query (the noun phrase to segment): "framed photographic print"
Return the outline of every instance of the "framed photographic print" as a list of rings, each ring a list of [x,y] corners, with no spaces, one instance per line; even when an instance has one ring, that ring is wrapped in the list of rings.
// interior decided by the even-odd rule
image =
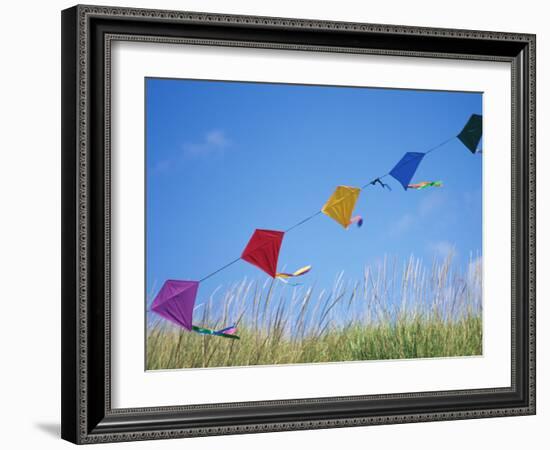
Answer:
[[[76,444],[535,414],[535,35],[89,6],[76,6],[62,12],[62,224],[62,437]]]

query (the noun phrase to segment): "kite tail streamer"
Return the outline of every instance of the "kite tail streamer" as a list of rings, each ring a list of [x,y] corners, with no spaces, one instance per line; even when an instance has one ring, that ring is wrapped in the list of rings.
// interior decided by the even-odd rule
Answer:
[[[412,189],[416,189],[418,190],[423,189],[429,187],[442,187],[443,185],[442,181],[436,181],[430,182],[424,181],[426,182],[422,182],[414,184],[410,184],[409,183],[408,188]]]
[[[311,270],[311,265],[309,265],[301,268],[292,273],[277,273],[275,278],[278,278],[282,280],[289,278],[301,276],[307,273]]]
[[[235,334],[237,330],[236,325],[232,325],[232,326],[219,330],[219,334],[220,333],[231,335]]]
[[[357,223],[357,226],[360,227],[363,225],[363,220],[362,216],[358,215],[356,216],[351,218],[350,221],[350,225],[356,223]]]
[[[225,328],[221,330],[214,330],[206,328],[193,325],[192,330],[200,334],[209,335],[219,336],[227,338],[236,339],[240,339],[240,337],[234,334],[236,331],[236,327],[235,325]]]
[[[277,278],[275,279],[283,283],[293,287],[301,286],[304,283],[297,283],[291,282],[283,278]]]
[[[377,178],[370,183],[372,185],[380,184],[381,187],[387,189],[391,191],[392,190],[388,183],[387,184],[381,181],[381,178]]]

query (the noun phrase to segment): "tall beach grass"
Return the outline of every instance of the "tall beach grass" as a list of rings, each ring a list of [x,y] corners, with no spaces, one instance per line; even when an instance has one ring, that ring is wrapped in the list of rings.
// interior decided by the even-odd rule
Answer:
[[[148,321],[147,334],[146,365],[149,370],[163,369],[313,363],[348,361],[481,355],[482,351],[482,258],[470,258],[469,264],[460,270],[456,269],[451,254],[425,267],[418,258],[411,257],[401,265],[396,259],[385,258],[380,264],[365,267],[361,280],[351,280],[342,272],[336,277],[331,290],[319,289],[313,284],[294,286],[271,280],[263,282],[244,279],[230,286],[217,288],[205,302],[197,305],[194,317],[195,324],[214,328],[236,323],[240,340],[198,334],[179,329],[153,314]]]

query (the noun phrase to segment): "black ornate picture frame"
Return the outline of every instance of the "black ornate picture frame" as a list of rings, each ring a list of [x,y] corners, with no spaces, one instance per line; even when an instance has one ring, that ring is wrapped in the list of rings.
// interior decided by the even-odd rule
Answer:
[[[371,425],[535,414],[535,36],[529,34],[443,29],[337,22],[91,6],[76,6],[62,12],[62,437],[76,444],[92,443]],[[351,53],[510,62],[512,70],[512,143],[512,237],[512,299],[511,386],[484,389],[300,399],[125,409],[113,409],[111,405],[110,235],[110,45],[117,40],[244,47],[344,53]]]

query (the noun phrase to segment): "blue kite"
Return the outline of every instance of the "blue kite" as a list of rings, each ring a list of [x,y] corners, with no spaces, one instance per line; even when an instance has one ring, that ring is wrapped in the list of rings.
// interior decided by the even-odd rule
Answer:
[[[395,166],[390,172],[389,174],[394,178],[402,185],[406,191],[419,165],[423,158],[427,154],[423,153],[413,152],[407,152],[403,157]]]

